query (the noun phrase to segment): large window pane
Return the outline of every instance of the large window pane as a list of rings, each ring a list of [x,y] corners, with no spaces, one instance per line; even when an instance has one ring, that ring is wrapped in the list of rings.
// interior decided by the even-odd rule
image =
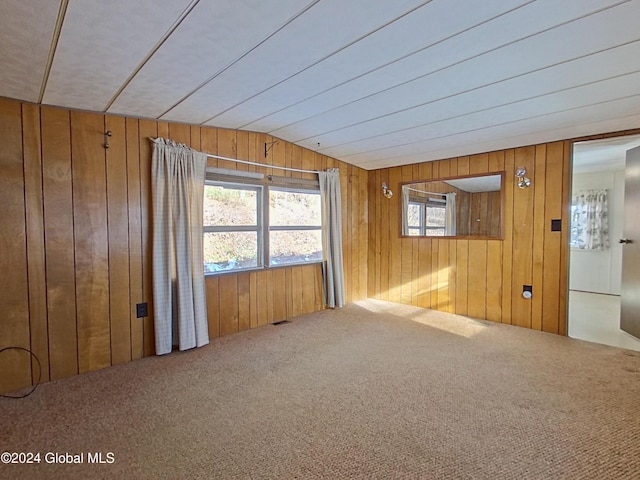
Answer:
[[[428,228],[432,226],[437,227],[444,227],[446,223],[445,216],[445,206],[433,206],[429,205],[427,208],[426,224]]]
[[[258,267],[258,251],[257,232],[206,232],[204,235],[204,267],[205,273],[213,273],[222,271]]]
[[[321,226],[321,201],[319,192],[304,192],[286,191],[274,189],[270,189],[269,195],[270,199],[269,221],[271,226]]]
[[[322,245],[321,230],[278,230],[270,232],[270,264],[275,265],[321,261],[323,257],[322,252]]]
[[[206,185],[204,197],[204,226],[240,226],[257,225],[258,219],[258,210],[257,206],[258,198],[258,190],[255,188],[242,188],[235,186]]]

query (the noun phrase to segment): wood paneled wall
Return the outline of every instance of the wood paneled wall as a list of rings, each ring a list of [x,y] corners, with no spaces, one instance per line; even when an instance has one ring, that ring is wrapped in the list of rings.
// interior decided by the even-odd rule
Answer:
[[[495,191],[491,192],[481,192],[473,193],[465,192],[457,198],[457,223],[459,235],[497,237],[501,236],[500,228],[501,218],[501,191]]]
[[[369,252],[368,291],[370,297],[444,311],[566,335],[567,321],[568,210],[570,191],[571,141],[564,141],[438,161],[369,171]],[[383,197],[380,185],[385,181],[393,191],[399,191],[402,183],[421,180],[437,180],[458,175],[482,174],[505,170],[504,240],[401,238],[401,217],[400,194],[388,199]],[[515,169],[524,166],[533,182],[529,189],[518,189],[515,183]],[[562,232],[551,232],[551,219],[562,219]],[[532,285],[533,297],[528,300],[522,297],[523,285]]]
[[[340,168],[342,183],[346,287],[348,302],[367,297],[367,244],[368,238],[367,171],[279,140],[264,158],[264,143],[277,140],[262,134],[73,111],[0,99],[0,137],[4,143],[0,155],[0,201],[3,211],[0,232],[0,310],[0,349],[13,346],[29,349],[37,355],[42,366],[42,381],[59,379],[154,354],[153,313],[151,293],[150,204],[151,137],[165,136],[205,152],[269,164],[305,169]],[[321,266],[317,264],[211,277],[206,278],[209,325],[211,338],[267,324],[323,308]],[[11,350],[0,353],[0,392],[12,391],[32,384],[38,378],[38,369],[27,352]],[[136,303],[149,302],[149,317],[136,319]],[[220,167],[242,169],[255,168],[221,160]],[[104,131],[112,130],[108,149],[103,148]]]

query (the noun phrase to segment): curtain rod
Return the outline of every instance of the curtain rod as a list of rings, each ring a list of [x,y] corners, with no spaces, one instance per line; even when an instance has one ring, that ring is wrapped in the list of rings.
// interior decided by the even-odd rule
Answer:
[[[250,165],[267,168],[277,169],[305,173],[312,173],[317,174],[320,173],[316,170],[311,170],[299,169],[288,167],[284,167],[280,166],[263,164],[256,162],[246,160],[242,160],[221,156],[203,152],[208,158],[214,158],[228,161],[237,162],[245,164]],[[152,142],[156,143],[157,138],[158,139],[162,137],[153,138],[155,137],[148,137]],[[168,140],[176,145],[178,145],[174,140]]]
[[[447,193],[430,192],[428,191],[420,190],[407,187],[408,190],[411,191],[422,193],[426,193],[427,194],[443,196],[447,194]]]
[[[299,169],[274,165],[261,164],[261,163],[244,160],[241,160],[222,156],[206,153],[206,156],[212,158],[235,162],[256,166],[284,170],[305,173],[312,173],[316,174],[319,172],[316,170],[309,170]]]

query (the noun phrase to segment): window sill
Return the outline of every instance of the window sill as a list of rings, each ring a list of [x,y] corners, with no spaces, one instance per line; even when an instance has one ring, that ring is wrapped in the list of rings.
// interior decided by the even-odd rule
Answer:
[[[264,271],[268,270],[272,270],[290,267],[299,267],[313,265],[321,265],[324,261],[315,261],[311,262],[292,263],[277,265],[251,268],[221,271],[217,272],[205,273],[205,278],[210,277],[216,277],[230,275]]]

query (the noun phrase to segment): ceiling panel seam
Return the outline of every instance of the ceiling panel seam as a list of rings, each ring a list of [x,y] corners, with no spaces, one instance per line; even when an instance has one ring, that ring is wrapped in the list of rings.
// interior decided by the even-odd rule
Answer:
[[[305,118],[277,128],[268,132],[270,134],[276,131],[308,120],[343,107],[388,91],[434,74],[449,68],[483,56],[493,52],[531,38],[589,17],[603,12],[629,2],[631,0],[623,0],[619,2],[557,24],[534,33],[526,35],[490,49],[463,60],[458,61],[428,73],[386,88],[379,91],[345,103],[339,106],[331,108],[323,112],[317,113]],[[292,140],[295,144],[329,132],[322,132],[303,138]],[[498,15],[497,18],[503,15]]]
[[[165,111],[156,118],[162,118],[183,102],[189,98],[220,75],[267,41],[281,31],[298,18],[315,6],[321,0],[314,0],[300,11],[287,20],[286,22],[271,33],[262,40],[229,63],[217,72],[179,100]]]
[[[191,12],[198,4],[201,0],[193,0],[171,26],[163,36],[149,52],[128,77],[102,110],[106,113],[112,105],[141,70],[142,69],[182,23]]]
[[[525,146],[521,141],[523,134],[517,134],[495,140],[477,141],[473,143],[465,144],[465,150],[472,153],[467,153],[460,155],[445,155],[449,158],[460,156],[469,156],[491,151],[511,149]],[[401,165],[405,165],[427,161],[423,159],[431,155],[433,160],[444,158],[440,152],[448,152],[447,148],[438,148],[417,153],[411,153],[368,162],[366,166],[360,167],[369,170],[374,170],[384,168],[389,168],[387,161],[394,158],[421,157]],[[559,136],[551,135],[544,143],[582,138],[591,136],[597,133],[586,133],[572,134],[560,133]],[[550,132],[556,132],[559,130],[555,129],[537,130],[534,132],[528,132],[525,136],[530,136],[544,134]],[[616,118],[615,120],[631,118],[640,118],[640,113],[636,112]],[[603,121],[598,121],[587,123],[580,126],[584,128],[594,125],[601,125]],[[623,128],[614,131],[630,131],[635,129]],[[496,141],[500,142],[499,146],[496,146]],[[563,127],[564,130],[571,127]]]
[[[535,73],[550,69],[595,55],[614,50],[631,44],[640,42],[640,39],[600,50],[549,65],[498,80],[448,95],[409,107],[374,117],[342,127],[325,132],[316,136],[324,135],[341,131],[342,130],[391,116],[442,101],[446,100],[478,90],[506,82]],[[598,80],[583,83],[551,91],[501,104],[493,105],[490,107],[432,121],[386,132],[385,135],[396,133],[448,120],[505,106],[510,105],[556,93],[567,91],[585,86],[610,80],[639,72],[640,70],[634,70],[622,74],[614,75]],[[381,135],[374,135],[369,137],[365,137],[338,144],[334,144],[320,149],[318,151],[324,150],[379,137]]]
[[[413,145],[419,144],[425,142],[443,139],[480,131],[492,128],[499,127],[541,118],[562,113],[578,110],[584,108],[591,107],[633,98],[640,97],[640,94],[634,94],[603,101],[591,103],[569,108],[552,111],[548,111],[542,114],[527,116],[525,118],[512,120],[484,126],[476,128],[439,136],[423,139],[416,141],[402,143],[366,151],[364,150],[354,154],[345,154],[340,156],[343,158],[375,152]]]
[[[400,57],[367,71],[324,90],[267,114],[239,127],[240,129],[245,128],[270,116],[275,114],[311,99],[322,95],[351,82],[366,76],[374,72],[389,66],[447,41],[483,25],[491,22],[501,17],[535,2],[537,0],[531,0],[500,14],[468,27],[462,30]],[[288,127],[298,122],[291,123],[277,128],[279,129]],[[299,121],[304,121],[314,117],[312,116]],[[381,90],[379,93],[386,90]]]
[[[370,36],[423,7],[434,1],[432,0],[427,0],[395,18],[372,30],[362,35],[356,39],[344,45],[298,71],[279,81],[231,106],[209,118],[202,123],[205,124],[213,120],[217,117],[262,94],[291,79],[330,58],[342,51],[347,49]]]
[[[58,44],[68,5],[69,0],[61,0],[57,18],[48,55],[47,61],[44,72],[38,99],[38,103],[41,104],[43,100],[54,59]]]

